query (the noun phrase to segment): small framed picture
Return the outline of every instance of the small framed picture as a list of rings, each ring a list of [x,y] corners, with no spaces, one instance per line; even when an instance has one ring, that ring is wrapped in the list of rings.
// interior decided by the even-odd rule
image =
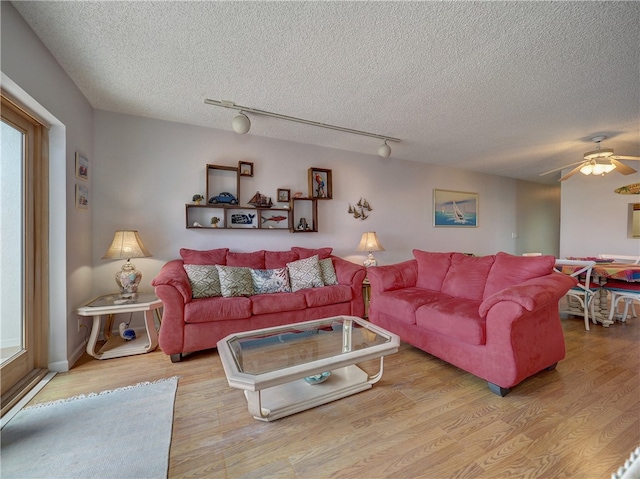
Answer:
[[[253,177],[254,174],[253,169],[253,163],[251,162],[240,161],[238,165],[239,171],[240,176],[247,177]]]
[[[309,197],[319,199],[332,199],[332,174],[331,170],[318,168],[309,168],[308,173]]]
[[[76,184],[75,187],[76,188],[75,201],[76,208],[82,210],[88,210],[89,204],[89,190],[86,185]]]
[[[476,193],[434,189],[433,208],[433,227],[478,227],[478,213],[479,195]]]
[[[89,161],[87,157],[77,151],[75,159],[76,163],[76,168],[75,170],[76,174],[76,178],[84,180],[88,180],[89,176]]]
[[[291,193],[290,194],[290,189],[284,189],[278,188],[277,191],[277,201],[280,202],[289,202]]]

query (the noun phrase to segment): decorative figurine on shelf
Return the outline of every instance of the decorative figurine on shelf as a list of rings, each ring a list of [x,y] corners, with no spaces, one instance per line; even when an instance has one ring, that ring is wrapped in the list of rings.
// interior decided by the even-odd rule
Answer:
[[[301,192],[296,192],[293,194],[293,198],[301,198],[303,197],[303,193]]]
[[[325,198],[326,196],[325,186],[325,182],[319,173],[315,175],[315,180],[317,184],[316,192],[316,196],[319,198]]]
[[[305,217],[301,217],[298,224],[297,229],[301,231],[309,230],[310,229]]]
[[[192,201],[196,203],[195,204],[199,205],[204,198],[203,196],[199,194],[195,194],[194,196],[193,194]]]
[[[211,224],[212,228],[218,228],[218,223],[219,223],[221,219],[219,217],[215,217],[215,216],[211,218]]]
[[[199,228],[203,226],[198,222],[197,221],[193,223],[193,227]]]

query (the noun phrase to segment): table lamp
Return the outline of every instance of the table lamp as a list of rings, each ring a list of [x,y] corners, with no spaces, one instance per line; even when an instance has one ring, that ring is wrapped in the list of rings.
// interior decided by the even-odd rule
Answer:
[[[377,266],[377,261],[374,257],[372,253],[374,251],[384,251],[384,249],[381,245],[378,240],[375,232],[365,232],[362,236],[359,244],[356,251],[368,251],[368,255],[363,264],[366,267],[373,266]]]
[[[112,243],[105,254],[101,259],[126,259],[125,263],[115,276],[115,280],[120,288],[122,297],[132,297],[138,293],[138,286],[142,278],[142,274],[130,261],[131,258],[140,258],[152,256],[142,242],[136,230],[116,230]]]

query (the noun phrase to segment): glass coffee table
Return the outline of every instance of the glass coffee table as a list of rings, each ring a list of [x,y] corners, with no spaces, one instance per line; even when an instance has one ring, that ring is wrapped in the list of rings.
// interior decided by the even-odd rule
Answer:
[[[247,399],[249,412],[258,420],[271,421],[333,401],[368,389],[382,377],[384,356],[398,352],[400,341],[398,336],[360,318],[351,316],[339,316],[229,335],[216,344],[229,385],[234,388],[243,389]],[[371,377],[355,364],[380,358],[380,370]]]

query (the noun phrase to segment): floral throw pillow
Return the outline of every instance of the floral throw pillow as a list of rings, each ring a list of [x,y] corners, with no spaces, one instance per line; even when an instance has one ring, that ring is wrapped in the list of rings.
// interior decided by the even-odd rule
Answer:
[[[323,287],[324,283],[322,279],[318,256],[314,254],[314,256],[304,259],[288,263],[287,267],[289,274],[291,285],[291,290],[294,292],[304,289],[316,287]]]
[[[204,298],[217,296],[221,296],[222,294],[218,271],[214,265],[206,265],[184,264],[184,268],[188,276],[192,291],[192,298]]]
[[[251,273],[251,269],[247,267],[240,267],[216,265],[220,279],[222,296],[225,297],[250,296],[253,294],[253,285]]]
[[[254,294],[260,294],[286,292],[291,292],[287,268],[280,268],[276,269],[252,269],[251,274]]]
[[[320,270],[322,279],[325,286],[338,284],[338,282],[332,259],[331,258],[327,258],[319,261]]]

